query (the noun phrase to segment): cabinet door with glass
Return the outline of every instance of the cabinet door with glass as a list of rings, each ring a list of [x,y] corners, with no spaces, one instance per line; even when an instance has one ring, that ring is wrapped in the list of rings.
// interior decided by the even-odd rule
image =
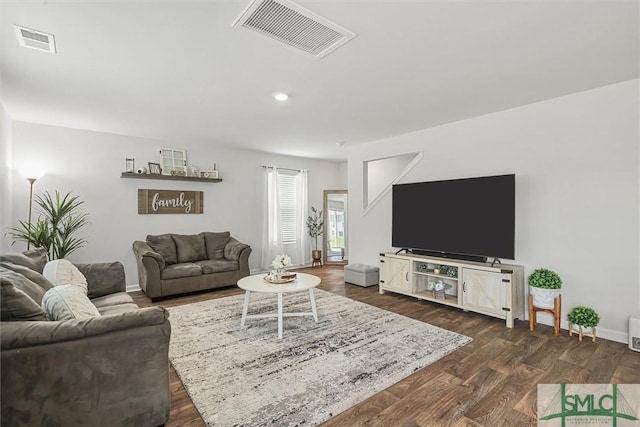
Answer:
[[[183,172],[186,177],[187,171],[186,150],[182,149],[168,148],[160,148],[160,162],[162,169],[162,175],[171,175],[173,171]]]

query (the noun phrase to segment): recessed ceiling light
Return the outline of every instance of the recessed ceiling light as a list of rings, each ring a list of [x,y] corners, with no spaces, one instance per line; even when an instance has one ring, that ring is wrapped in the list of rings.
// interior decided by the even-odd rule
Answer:
[[[273,93],[273,95],[274,98],[279,101],[285,101],[287,100],[289,96],[286,93],[282,92],[277,92]]]
[[[337,143],[336,141],[336,146],[338,147],[342,147],[345,143],[345,141],[338,141]]]

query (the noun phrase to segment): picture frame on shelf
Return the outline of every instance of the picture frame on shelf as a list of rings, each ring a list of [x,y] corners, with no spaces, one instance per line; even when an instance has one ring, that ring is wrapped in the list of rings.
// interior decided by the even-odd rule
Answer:
[[[177,148],[168,147],[160,148],[160,153],[159,162],[161,166],[161,173],[165,175],[171,175],[172,171],[177,171],[184,172],[186,177],[187,171],[187,161],[186,150]]]
[[[160,175],[162,172],[161,167],[159,163],[148,162],[149,170],[149,174]]]
[[[200,176],[201,178],[214,179],[218,179],[218,171],[216,170],[201,170],[200,172]]]
[[[134,173],[136,169],[135,168],[135,160],[132,158],[125,158],[125,172],[128,173]]]

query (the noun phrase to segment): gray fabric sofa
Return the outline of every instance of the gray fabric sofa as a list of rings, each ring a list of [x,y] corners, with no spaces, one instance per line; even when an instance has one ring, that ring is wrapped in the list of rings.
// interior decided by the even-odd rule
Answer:
[[[153,300],[168,296],[235,285],[239,279],[249,275],[249,258],[252,248],[230,236],[230,232],[203,232],[195,235],[182,235],[176,234],[148,235],[145,242],[137,241],[133,242],[133,250],[136,258],[140,288]]]
[[[125,291],[125,271],[120,262],[76,265],[88,281],[88,299],[97,309],[101,316],[78,320],[50,321],[40,307],[43,294],[53,286],[41,273],[47,260],[45,250],[35,250],[22,253],[0,254],[0,280],[2,285],[0,350],[1,364],[1,419],[3,425],[20,426],[69,426],[74,425],[99,426],[155,426],[164,424],[168,420],[170,409],[169,369],[168,352],[171,330],[167,311],[161,307],[139,308]]]

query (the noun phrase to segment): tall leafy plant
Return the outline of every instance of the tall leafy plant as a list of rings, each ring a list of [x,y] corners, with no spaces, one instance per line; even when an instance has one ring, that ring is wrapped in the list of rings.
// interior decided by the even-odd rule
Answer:
[[[73,236],[77,231],[88,223],[88,214],[80,212],[80,207],[84,202],[80,200],[78,196],[72,196],[70,192],[63,196],[56,190],[53,196],[48,192],[35,196],[35,203],[39,212],[39,216],[35,223],[19,221],[19,226],[10,228],[7,234],[13,238],[12,244],[20,241],[29,243],[34,246],[46,248],[51,260],[64,258],[76,250],[84,246],[86,239]]]
[[[318,210],[314,207],[311,207],[312,215],[309,215],[307,219],[306,224],[308,231],[309,236],[315,239],[315,250],[318,250],[318,236],[322,235],[324,231],[324,222],[322,214],[322,210]]]

